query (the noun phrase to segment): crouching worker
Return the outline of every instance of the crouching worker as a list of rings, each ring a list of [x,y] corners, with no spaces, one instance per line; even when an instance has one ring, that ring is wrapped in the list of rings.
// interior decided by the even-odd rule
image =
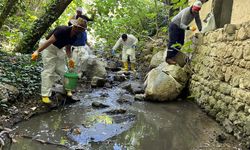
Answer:
[[[81,78],[82,76],[82,69],[83,71],[82,67],[84,66],[83,64],[87,62],[85,62],[86,58],[88,58],[91,53],[91,51],[89,47],[91,47],[88,45],[90,45],[87,41],[87,32],[85,31],[78,35],[78,36],[77,40],[72,44],[72,48],[73,52],[72,57],[75,62],[76,66],[77,74],[78,72],[78,77]]]
[[[77,35],[77,39],[72,45],[72,50],[73,52],[72,57],[75,62],[76,66],[77,74],[78,72],[78,77],[81,78],[82,76],[82,72],[84,64],[86,59],[91,53],[90,47],[91,47],[87,40],[87,31],[85,31]],[[81,18],[87,21],[85,18],[81,17],[79,18]],[[68,22],[71,24],[72,19]]]
[[[128,71],[128,58],[130,61],[131,65],[131,69],[132,71],[136,71],[135,68],[135,64],[136,60],[135,53],[136,44],[138,43],[138,39],[134,36],[131,34],[122,34],[122,35],[118,40],[115,45],[112,49],[112,55],[116,54],[115,53],[115,50],[122,44],[123,46],[122,51],[122,55],[123,69],[124,71]]]
[[[51,100],[49,98],[51,95],[51,90],[53,85],[58,78],[58,76],[60,76],[62,80],[66,70],[65,71],[66,60],[65,53],[63,50],[64,46],[66,49],[66,53],[68,57],[69,61],[68,64],[69,68],[74,68],[74,62],[71,57],[71,46],[77,39],[77,35],[84,31],[86,31],[85,30],[87,26],[87,22],[81,18],[77,18],[79,19],[72,21],[73,26],[72,27],[66,26],[59,26],[54,29],[47,37],[46,40],[41,40],[41,41],[37,50],[33,52],[31,60],[36,60],[39,54],[39,52],[42,52],[43,68],[41,75],[42,82],[41,83],[41,88],[42,102],[47,103],[51,103]],[[67,96],[72,96],[72,95],[71,91],[67,91]]]
[[[200,32],[202,30],[202,26],[199,14],[200,8],[201,10],[202,3],[201,1],[197,1],[190,7],[188,7],[184,9],[175,16],[170,24],[169,29],[169,41],[167,50],[167,54],[166,59],[165,59],[168,64],[176,64],[176,63],[173,59],[181,48],[181,46],[173,46],[178,43],[178,44],[183,45],[184,43],[185,34],[185,30],[189,30],[194,31],[196,30],[196,27],[190,27],[189,24],[195,19],[196,24]]]

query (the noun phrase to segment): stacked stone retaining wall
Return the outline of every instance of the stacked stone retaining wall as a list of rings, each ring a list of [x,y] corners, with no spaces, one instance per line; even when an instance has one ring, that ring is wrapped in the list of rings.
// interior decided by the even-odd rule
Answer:
[[[222,124],[228,132],[233,134],[237,139],[241,140],[250,147],[250,21],[239,25],[230,24],[223,26],[225,27],[214,31],[203,34],[197,34],[192,41],[194,41],[195,49],[191,64],[193,72],[190,82],[190,90],[191,94],[196,100],[199,105],[210,115],[216,118],[216,120]]]

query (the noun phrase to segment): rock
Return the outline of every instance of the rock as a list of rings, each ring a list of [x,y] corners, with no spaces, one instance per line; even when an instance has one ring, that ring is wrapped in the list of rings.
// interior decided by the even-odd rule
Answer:
[[[14,100],[18,97],[19,93],[19,90],[15,87],[14,86],[3,83],[0,83],[0,99],[2,102],[6,102],[10,100]]]
[[[224,27],[224,31],[228,34],[235,34],[236,29],[236,25],[232,24],[226,24]]]
[[[121,70],[122,63],[119,58],[120,57],[116,58],[118,57],[114,57],[110,59],[111,60],[107,62],[106,69],[113,71],[116,71],[114,72],[119,71]]]
[[[232,125],[233,127],[233,123],[228,119],[226,119],[223,121],[223,125],[228,133],[232,133],[233,129]]]
[[[146,80],[144,83],[145,87],[145,99],[149,100],[158,101],[167,101],[176,99],[179,94],[180,94],[186,83],[188,79],[187,73],[180,67],[176,65],[168,65],[168,64],[164,62],[156,68],[152,69],[147,75]]]
[[[106,82],[104,86],[104,87],[108,88],[112,88],[112,85],[108,82]]]
[[[91,86],[94,87],[103,87],[106,82],[106,80],[100,77],[94,76],[91,81]]]
[[[115,75],[113,80],[116,81],[122,82],[126,80],[126,76],[123,74],[117,74]]]
[[[108,66],[107,64],[106,68],[112,71],[119,71],[120,70],[117,66],[115,62],[111,61],[113,62],[108,62]]]
[[[66,94],[66,92],[63,86],[64,85],[59,84],[55,84],[52,88],[52,92],[61,93],[62,94]]]
[[[78,47],[80,48],[74,51],[73,52],[73,59],[74,59],[76,63],[77,71],[79,74],[79,76],[82,76],[83,73],[88,79],[92,79],[95,76],[103,78],[105,78],[107,74],[105,67],[106,62],[103,62],[94,55],[92,55],[89,49],[90,48],[84,47]]]
[[[250,120],[250,116],[247,118],[249,118],[246,122],[246,125],[244,126],[246,133],[246,134],[250,136]]]
[[[103,97],[108,97],[110,95],[107,93],[101,93],[100,96]]]
[[[216,137],[216,141],[218,141],[220,143],[224,143],[224,142],[227,138],[225,134],[221,133],[223,134],[221,134]]]
[[[238,30],[237,35],[237,39],[239,40],[243,40],[247,39],[248,35],[246,29],[243,27],[242,27]]]
[[[106,108],[110,106],[103,104],[99,102],[93,102],[92,105],[92,107],[100,109],[101,108]]]
[[[143,86],[143,85],[138,82],[133,81],[135,82],[130,82],[123,85],[122,88],[127,90],[128,91],[133,94],[137,94],[144,93]]]
[[[163,61],[164,63],[165,58],[164,57],[164,51],[159,51],[159,52],[155,54],[152,58],[150,62],[150,68],[154,68],[161,64]]]
[[[249,61],[250,59],[250,46],[249,45],[245,45],[244,49],[242,50],[243,52],[243,56],[244,60]]]
[[[152,58],[153,57],[152,54],[149,54],[144,57],[144,58],[146,61],[150,61]]]
[[[70,100],[73,102],[80,101],[80,98],[78,96],[74,95],[73,95]]]
[[[119,114],[123,114],[126,113],[126,110],[122,109],[116,109],[114,110],[107,111],[104,113],[111,115]]]
[[[128,100],[123,98],[120,98],[116,100],[119,104],[127,104],[131,105],[132,103],[132,102]]]
[[[136,101],[144,101],[145,97],[145,94],[136,94],[134,98]]]

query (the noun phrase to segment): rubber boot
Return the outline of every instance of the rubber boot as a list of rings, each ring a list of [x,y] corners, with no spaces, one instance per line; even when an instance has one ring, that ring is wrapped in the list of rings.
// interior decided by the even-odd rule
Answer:
[[[42,98],[42,102],[47,104],[51,104],[52,102],[49,98],[48,96],[43,96]]]
[[[170,59],[166,59],[166,62],[170,65],[175,65],[177,63],[175,61],[169,58]]]
[[[135,65],[135,63],[131,63],[131,70],[134,72],[136,72]]]
[[[71,91],[67,91],[67,95],[68,97],[72,97],[72,92]]]
[[[128,71],[128,62],[123,62],[123,67],[124,65],[123,71]]]

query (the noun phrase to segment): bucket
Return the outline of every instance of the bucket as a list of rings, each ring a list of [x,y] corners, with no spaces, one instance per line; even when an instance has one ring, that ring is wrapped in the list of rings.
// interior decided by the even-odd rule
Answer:
[[[77,85],[78,75],[79,74],[75,73],[68,72],[64,74],[64,84],[65,90],[71,90],[75,89]]]

